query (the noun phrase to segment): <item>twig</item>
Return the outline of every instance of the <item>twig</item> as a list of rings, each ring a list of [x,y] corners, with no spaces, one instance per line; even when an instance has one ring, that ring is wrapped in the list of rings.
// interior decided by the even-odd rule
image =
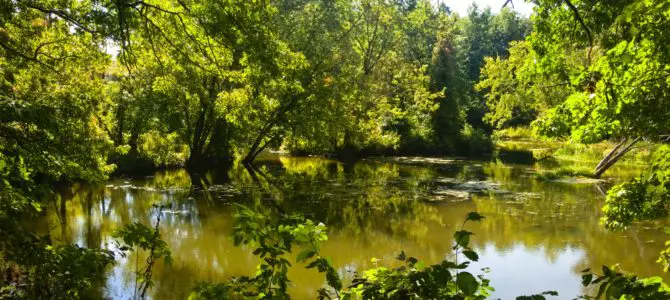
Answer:
[[[154,234],[152,238],[150,252],[147,258],[147,266],[143,274],[144,280],[141,287],[142,291],[140,297],[141,299],[145,299],[146,293],[149,287],[149,284],[152,273],[152,268],[155,262],[155,258],[154,255],[156,246],[156,242],[159,237],[160,233],[159,231],[159,227],[163,206],[159,204],[158,209],[157,219],[154,231]]]

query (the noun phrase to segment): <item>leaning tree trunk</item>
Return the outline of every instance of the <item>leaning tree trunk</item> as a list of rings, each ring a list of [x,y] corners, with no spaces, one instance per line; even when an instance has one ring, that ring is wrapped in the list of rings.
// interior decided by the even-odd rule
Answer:
[[[628,140],[629,139],[625,138],[602,159],[595,168],[593,175],[596,178],[600,178],[600,176],[618,161],[621,157],[630,151],[635,144],[640,140],[640,137],[637,137],[627,144]]]

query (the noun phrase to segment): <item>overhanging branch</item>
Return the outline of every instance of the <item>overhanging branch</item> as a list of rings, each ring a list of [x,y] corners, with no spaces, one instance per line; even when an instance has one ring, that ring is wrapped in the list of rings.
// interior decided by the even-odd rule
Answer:
[[[590,66],[591,60],[591,54],[594,43],[592,33],[590,29],[585,23],[581,16],[580,15],[578,9],[569,1],[571,0],[563,0],[572,12],[573,12],[575,20],[581,25],[585,32],[586,32],[589,43],[589,48],[587,54],[587,62]]]

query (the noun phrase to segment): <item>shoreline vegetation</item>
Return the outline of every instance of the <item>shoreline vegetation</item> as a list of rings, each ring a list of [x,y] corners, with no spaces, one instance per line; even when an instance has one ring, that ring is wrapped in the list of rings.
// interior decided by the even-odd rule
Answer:
[[[312,153],[302,152],[294,153],[280,149],[268,149],[258,155],[263,156],[287,155],[293,157],[322,157],[347,162],[370,159],[383,159],[400,162],[422,162],[429,163],[443,160],[494,159],[504,159],[512,153],[517,156],[512,156],[511,162],[533,164],[540,164],[544,167],[535,174],[535,178],[539,180],[556,180],[568,178],[579,179],[595,179],[587,182],[598,182],[589,166],[594,166],[616,146],[616,142],[604,141],[594,144],[584,144],[534,137],[529,127],[514,127],[494,131],[489,138],[483,138],[484,150],[475,154],[436,155],[434,151],[424,152],[406,152],[389,149],[382,151],[365,151],[357,153],[349,152],[347,156],[336,153]],[[164,165],[160,166],[154,165],[150,158],[137,154],[120,157],[118,166],[112,176],[117,177],[146,175],[161,170],[186,168],[185,164]],[[642,169],[650,164],[652,153],[661,145],[648,142],[642,142],[616,163],[620,166],[628,166]],[[245,163],[241,161],[231,162],[217,166],[224,171],[235,163]],[[519,156],[524,158],[516,160]],[[197,168],[191,171],[197,172]]]
[[[558,141],[554,139],[543,139],[533,135],[532,130],[527,127],[513,127],[493,132],[492,137],[498,154],[507,152],[526,153],[533,156],[531,161],[549,166],[549,170],[542,170],[535,174],[536,179],[544,181],[559,181],[565,179],[572,179],[584,183],[595,183],[599,181],[599,176],[594,175],[594,167],[616,147],[618,143],[610,141],[604,141],[594,144],[584,144],[568,141]],[[648,166],[652,160],[652,155],[662,144],[647,142],[642,142],[633,148],[616,163],[620,168],[625,166],[642,169]],[[605,171],[602,176],[609,177]]]
[[[566,141],[560,141],[552,139],[545,139],[534,136],[531,129],[527,127],[514,127],[496,131],[492,135],[493,142],[498,149],[516,150],[523,150],[532,152],[534,159],[538,161],[549,160],[567,161],[598,164],[610,151],[616,147],[617,143],[612,141],[607,140],[592,144],[584,144],[576,142]],[[637,146],[624,156],[616,163],[621,165],[644,166],[648,165],[651,159],[652,153],[662,144],[650,142],[640,142]]]

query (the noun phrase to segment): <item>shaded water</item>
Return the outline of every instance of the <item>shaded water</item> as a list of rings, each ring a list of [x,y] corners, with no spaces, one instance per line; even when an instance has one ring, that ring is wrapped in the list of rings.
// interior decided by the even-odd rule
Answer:
[[[235,201],[271,213],[275,202],[286,211],[298,211],[329,226],[329,240],[323,245],[322,254],[331,258],[343,277],[350,278],[353,271],[375,267],[370,258],[380,259],[380,264],[391,264],[398,253],[402,250],[429,263],[435,263],[450,255],[453,232],[459,229],[467,212],[476,211],[488,217],[480,224],[469,224],[467,229],[476,233],[472,240],[481,260],[471,269],[478,273],[480,268],[489,267],[488,277],[496,289],[493,297],[512,300],[513,296],[557,289],[562,300],[582,293],[579,270],[617,263],[625,270],[644,276],[664,275],[660,266],[654,262],[666,239],[661,230],[650,224],[639,225],[625,232],[608,232],[598,224],[604,198],[600,191],[625,178],[635,175],[639,170],[621,168],[610,171],[610,181],[602,183],[580,183],[541,182],[531,177],[541,166],[507,164],[500,161],[457,161],[433,159],[372,159],[349,165],[321,158],[280,158],[261,160],[255,173],[238,166],[226,173],[213,171],[203,174],[189,174],[183,170],[163,171],[149,177],[137,179],[115,179],[99,185],[76,185],[63,192],[62,201],[53,203],[48,215],[36,223],[44,231],[49,231],[53,240],[91,247],[107,247],[112,243],[111,232],[135,220],[150,225],[156,218],[155,203],[172,204],[172,208],[161,215],[160,232],[172,250],[174,260],[171,265],[156,264],[153,275],[157,286],[150,291],[154,299],[184,299],[196,280],[221,281],[233,276],[253,274],[257,261],[249,248],[234,246],[231,237]],[[134,273],[137,256],[120,259],[111,271],[101,297],[124,299],[132,297],[135,279]],[[314,298],[318,289],[325,284],[323,277],[296,264],[288,273],[295,285],[290,291],[296,299]]]

